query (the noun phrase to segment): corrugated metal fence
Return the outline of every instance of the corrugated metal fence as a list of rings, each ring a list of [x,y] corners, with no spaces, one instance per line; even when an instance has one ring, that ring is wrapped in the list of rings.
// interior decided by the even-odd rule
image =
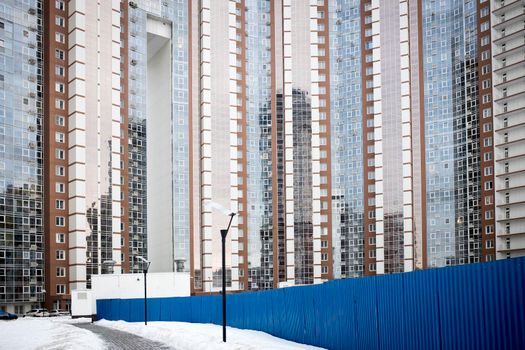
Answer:
[[[409,273],[332,281],[319,285],[286,288],[260,292],[233,294],[227,296],[229,326],[263,331],[279,337],[302,343],[333,349],[525,349],[525,257],[508,260],[420,271]],[[176,298],[157,298],[148,300],[148,321],[177,321],[221,324],[221,297],[217,295]],[[143,299],[111,299],[97,301],[98,319],[136,321],[143,321]]]

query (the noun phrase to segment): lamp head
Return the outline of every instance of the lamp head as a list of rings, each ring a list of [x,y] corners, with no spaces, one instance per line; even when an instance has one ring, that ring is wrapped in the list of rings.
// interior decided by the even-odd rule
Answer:
[[[220,204],[216,202],[210,200],[206,200],[204,203],[204,207],[210,209],[215,209],[219,211],[225,215],[230,216],[234,216],[237,214],[226,208]]]

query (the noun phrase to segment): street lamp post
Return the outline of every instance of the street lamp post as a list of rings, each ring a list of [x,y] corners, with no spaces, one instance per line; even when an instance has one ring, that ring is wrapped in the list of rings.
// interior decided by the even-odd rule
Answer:
[[[226,342],[226,269],[225,248],[226,238],[234,216],[237,215],[234,213],[229,213],[230,219],[227,229],[221,229],[222,247],[222,316],[223,338],[223,342]]]
[[[222,318],[223,338],[223,342],[226,342],[226,264],[225,257],[226,253],[225,250],[226,238],[232,222],[234,217],[236,213],[230,211],[221,205],[215,202],[211,201],[206,201],[205,206],[211,209],[216,209],[225,214],[226,215],[230,216],[230,220],[226,229],[222,229],[220,230],[222,241]]]
[[[137,259],[141,260],[143,264],[144,282],[144,324],[147,325],[147,273],[151,262],[145,259],[141,256],[136,256]]]

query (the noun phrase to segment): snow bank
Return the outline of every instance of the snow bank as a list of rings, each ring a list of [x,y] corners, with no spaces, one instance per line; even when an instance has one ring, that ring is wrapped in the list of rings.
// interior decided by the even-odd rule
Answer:
[[[67,323],[72,320],[68,318],[56,317],[58,318],[21,318],[11,321],[0,321],[0,349],[20,349],[29,350],[36,349],[40,350],[53,349],[88,350],[98,350],[105,349],[105,345],[101,338],[89,331],[74,326]]]
[[[166,344],[173,347],[178,350],[209,350],[213,349],[232,350],[270,350],[320,349],[315,347],[292,342],[275,337],[263,332],[250,330],[244,330],[228,327],[227,330],[227,343],[222,343],[222,327],[217,325],[211,324],[186,323],[182,322],[148,322],[147,327],[142,323],[132,323],[121,321],[112,321],[102,320],[95,323],[98,325],[132,333],[139,336]]]

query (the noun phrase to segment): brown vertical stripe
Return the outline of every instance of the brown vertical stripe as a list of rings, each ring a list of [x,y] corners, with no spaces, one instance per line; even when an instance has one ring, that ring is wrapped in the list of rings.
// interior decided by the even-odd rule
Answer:
[[[44,30],[43,37],[44,57],[43,64],[44,82],[43,86],[44,96],[43,102],[44,108],[43,133],[44,185],[44,234],[45,250],[44,254],[45,264],[45,305],[49,310],[53,308],[53,303],[57,300],[61,301],[59,307],[65,309],[66,302],[70,299],[68,262],[69,258],[68,219],[68,171],[67,150],[68,146],[67,105],[65,110],[59,110],[55,108],[55,98],[68,101],[67,56],[68,49],[67,40],[68,36],[67,19],[67,2],[65,2],[65,10],[61,11],[56,8],[54,1],[44,1],[43,18]],[[54,67],[58,64],[65,68],[65,77],[56,76]],[[55,155],[55,148],[64,149],[66,159],[62,160],[57,159]],[[66,193],[56,193],[55,185],[58,181],[65,184]],[[56,227],[55,216],[63,216],[65,220],[65,227]],[[55,56],[55,48],[65,51],[65,60],[58,60]],[[66,294],[62,295],[56,293],[56,284],[64,284],[66,288]],[[60,43],[55,40],[55,32],[62,33],[66,39],[66,43]],[[55,19],[57,15],[65,19],[65,27],[56,26]],[[63,267],[66,271],[66,277],[56,277],[56,271],[58,267]],[[65,251],[65,260],[56,260],[56,253],[58,249]],[[56,233],[63,233],[65,237],[65,243],[56,243]],[[58,143],[55,138],[56,131],[64,134],[64,143]],[[64,117],[65,125],[61,126],[57,125],[55,119],[57,115]],[[64,176],[56,176],[56,166],[64,166]],[[56,92],[55,86],[58,82],[64,84],[64,93]],[[56,209],[56,200],[64,200],[64,210]]]
[[[495,259],[495,248],[496,244],[495,239],[495,199],[494,156],[487,161],[484,160],[484,155],[494,151],[494,140],[491,127],[490,132],[484,132],[483,125],[488,124],[493,124],[493,112],[488,118],[483,118],[483,108],[490,108],[493,110],[492,97],[488,103],[484,103],[482,97],[486,92],[493,96],[492,85],[492,71],[484,75],[482,73],[482,67],[486,64],[490,64],[490,57],[485,61],[482,60],[482,51],[491,50],[490,44],[483,47],[481,45],[481,36],[491,36],[490,29],[482,34],[484,35],[478,34],[477,41],[478,48],[477,52],[478,56],[477,58],[479,63],[477,67],[478,79],[478,103],[479,109],[478,113],[479,121],[480,176],[481,210],[481,238],[482,250],[481,260]],[[481,10],[485,8],[490,8],[490,1],[483,4],[477,4],[477,32],[481,33],[481,23],[484,21],[490,21],[490,16],[486,16],[483,21],[481,18]],[[484,147],[483,140],[486,136],[492,138],[492,145]],[[493,226],[493,234],[486,235],[485,226]],[[490,79],[489,89],[483,89],[483,80]],[[492,181],[492,189],[486,190],[484,186],[486,181]],[[484,175],[484,169],[489,167],[493,169],[491,175]],[[487,248],[487,240],[493,240],[493,244],[492,248]],[[492,211],[492,217],[488,220],[484,213]],[[492,204],[486,204],[485,199],[492,196]]]
[[[124,230],[120,233],[124,244],[121,251],[124,255],[122,263],[123,272],[130,273],[129,255],[130,257],[129,232],[130,221],[129,218],[129,183],[128,138],[128,123],[129,119],[128,112],[128,74],[128,63],[129,59],[128,54],[128,2],[121,2],[121,40],[124,44],[120,48],[121,58],[121,85],[123,88],[121,91],[121,109],[120,111],[122,120],[121,127],[121,147],[122,151],[121,158],[123,165],[121,172],[121,176],[123,179],[121,190],[125,195],[124,199],[120,202],[123,210],[121,219],[124,224]]]
[[[373,101],[367,102],[366,97],[368,93],[373,93],[373,87],[367,88],[366,85],[367,78],[366,69],[373,66],[373,62],[366,62],[366,54],[372,54],[372,49],[366,49],[366,40],[365,30],[373,28],[371,23],[366,24],[365,21],[366,16],[371,16],[371,10],[366,10],[365,5],[370,2],[362,1],[360,10],[361,16],[360,44],[361,46],[361,65],[362,69],[361,74],[362,79],[361,83],[362,89],[362,119],[363,159],[363,191],[364,195],[363,208],[363,223],[364,241],[363,258],[364,264],[363,269],[364,275],[375,275],[376,272],[370,270],[370,264],[376,263],[376,257],[369,257],[369,251],[376,251],[376,244],[370,244],[370,238],[375,238],[376,234],[375,231],[370,231],[368,226],[376,224],[375,218],[369,218],[368,211],[375,211],[375,205],[370,205],[368,201],[370,199],[375,198],[375,192],[368,192],[368,185],[375,185],[375,179],[368,179],[368,171],[375,171],[375,166],[368,166],[368,160],[376,158],[374,153],[368,154],[368,146],[374,146],[374,140],[368,140],[367,137],[368,132],[374,132],[374,127],[367,127],[367,119],[374,118],[374,114],[367,114],[367,106],[373,106]]]

